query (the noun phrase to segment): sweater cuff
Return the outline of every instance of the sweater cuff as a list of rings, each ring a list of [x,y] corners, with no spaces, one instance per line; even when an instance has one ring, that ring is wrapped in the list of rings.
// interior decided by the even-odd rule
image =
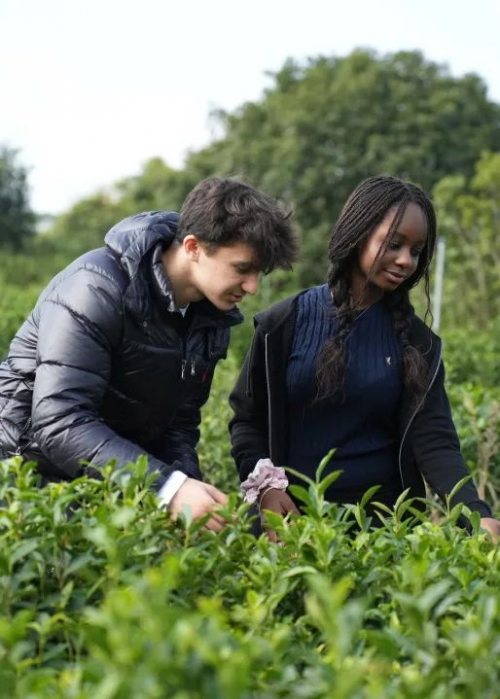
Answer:
[[[464,504],[473,512],[479,512],[481,518],[486,517],[492,518],[494,516],[490,507],[485,501],[481,500],[476,500]]]

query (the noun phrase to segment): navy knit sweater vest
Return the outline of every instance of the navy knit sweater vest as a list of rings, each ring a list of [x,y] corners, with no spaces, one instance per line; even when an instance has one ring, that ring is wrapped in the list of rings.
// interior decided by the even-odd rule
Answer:
[[[356,502],[371,485],[382,485],[375,499],[391,505],[401,490],[397,464],[397,449],[396,417],[402,391],[400,346],[392,326],[390,311],[382,301],[358,313],[347,342],[347,365],[344,396],[333,401],[316,401],[317,386],[316,377],[317,362],[323,344],[337,332],[337,323],[328,287],[325,285],[308,290],[298,298],[295,333],[287,370],[287,394],[289,419],[287,464],[293,468],[313,478],[321,459],[333,448],[338,449],[323,475],[339,469],[344,472],[328,491],[327,496],[330,500],[341,502]]]

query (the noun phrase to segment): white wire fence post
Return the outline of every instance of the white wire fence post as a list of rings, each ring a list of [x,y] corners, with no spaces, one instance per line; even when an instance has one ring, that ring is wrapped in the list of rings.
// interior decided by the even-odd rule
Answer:
[[[436,267],[434,287],[432,302],[433,330],[437,332],[439,331],[441,322],[441,315],[442,297],[444,273],[445,253],[446,245],[444,237],[438,237],[437,246],[436,263]]]

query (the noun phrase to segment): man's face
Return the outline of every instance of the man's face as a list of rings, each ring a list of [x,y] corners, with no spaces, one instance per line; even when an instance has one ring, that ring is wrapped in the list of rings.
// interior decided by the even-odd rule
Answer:
[[[205,297],[220,310],[228,311],[241,301],[246,294],[254,295],[258,289],[260,278],[260,273],[256,266],[254,250],[244,242],[228,246],[220,246],[210,253],[202,243],[198,243],[198,252],[195,264],[192,267],[192,284],[200,294],[200,298]]]

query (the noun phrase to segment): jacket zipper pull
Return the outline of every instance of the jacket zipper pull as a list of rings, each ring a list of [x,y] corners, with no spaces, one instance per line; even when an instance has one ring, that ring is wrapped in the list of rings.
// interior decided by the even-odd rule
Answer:
[[[191,361],[191,367],[190,371],[191,377],[194,377],[196,372],[195,364],[195,360],[193,358]]]
[[[184,380],[185,378],[185,372],[187,361],[186,359],[183,359],[181,363],[181,379]]]

